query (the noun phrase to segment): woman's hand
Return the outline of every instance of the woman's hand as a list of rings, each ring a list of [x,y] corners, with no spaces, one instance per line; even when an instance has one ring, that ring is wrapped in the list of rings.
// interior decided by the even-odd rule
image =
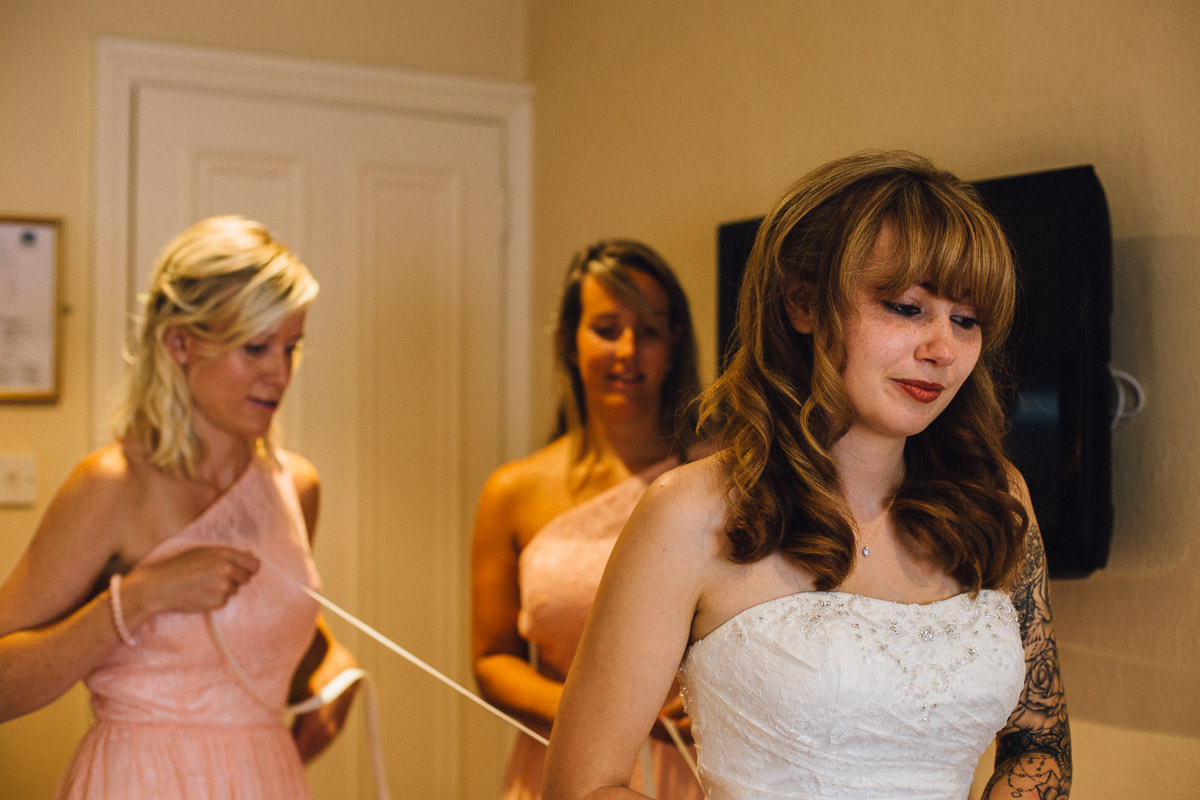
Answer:
[[[260,562],[252,553],[224,546],[202,546],[187,550],[162,561],[134,568],[124,579],[121,593],[126,620],[132,630],[155,614],[167,612],[186,613],[201,613],[221,608],[259,570]]]
[[[357,663],[351,653],[333,638],[323,619],[319,617],[313,641],[308,651],[302,659],[293,678],[288,704],[295,704],[313,696],[345,670],[356,667]],[[308,763],[322,753],[333,741],[343,728],[360,683],[356,681],[329,703],[309,712],[298,714],[294,719],[291,732],[303,762]]]

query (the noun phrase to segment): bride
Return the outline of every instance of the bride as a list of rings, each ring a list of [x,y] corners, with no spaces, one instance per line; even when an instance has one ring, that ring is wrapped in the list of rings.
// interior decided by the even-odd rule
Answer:
[[[636,797],[627,784],[638,751],[678,670],[707,792],[715,800],[758,798],[908,798],[965,800],[976,763],[992,739],[997,739],[996,766],[984,797],[1066,798],[1071,780],[1069,730],[1052,632],[1044,551],[1024,481],[1002,454],[1003,417],[992,374],[1015,304],[1015,270],[1002,231],[968,186],[921,158],[904,152],[870,152],[826,164],[795,184],[762,223],[740,292],[736,355],[705,398],[701,414],[719,430],[715,455],[668,472],[647,491],[615,547],[566,687],[548,752],[547,799]]]

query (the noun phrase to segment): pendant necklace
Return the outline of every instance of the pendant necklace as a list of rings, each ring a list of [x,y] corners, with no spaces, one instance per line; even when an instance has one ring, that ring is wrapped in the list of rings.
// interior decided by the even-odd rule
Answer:
[[[870,541],[864,543],[861,549],[861,552],[864,557],[870,557],[870,545],[878,534],[878,528],[871,537]],[[896,495],[894,493],[883,513],[881,518],[885,524]]]

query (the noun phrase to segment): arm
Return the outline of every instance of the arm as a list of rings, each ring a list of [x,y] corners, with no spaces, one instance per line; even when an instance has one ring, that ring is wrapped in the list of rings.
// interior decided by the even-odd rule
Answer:
[[[311,697],[343,671],[358,666],[354,656],[335,639],[322,616],[318,613],[313,640],[293,675],[288,700],[290,705]],[[357,681],[328,704],[309,712],[297,715],[292,724],[292,735],[304,763],[310,763],[329,746],[343,728],[358,687]],[[319,474],[309,461],[295,454],[286,453],[286,462],[296,488],[310,544],[314,541],[319,510],[320,492]]]
[[[1026,682],[1017,706],[998,736],[995,771],[983,795],[988,800],[1027,798],[1042,800],[1067,800],[1072,778],[1072,767],[1069,723],[1053,633],[1045,552],[1023,479],[1017,475],[1017,486],[1031,521],[1025,544],[1025,558],[1012,592],[1012,599],[1019,616],[1026,657]]]
[[[354,656],[334,638],[323,618],[318,614],[313,641],[293,676],[288,699],[290,705],[312,697],[343,671],[358,666]],[[343,728],[358,687],[357,680],[329,703],[311,711],[297,715],[293,721],[291,734],[304,763],[309,763],[326,750]]]
[[[119,566],[131,532],[137,528],[137,487],[108,449],[83,460],[53,498],[28,547],[0,587],[0,722],[29,713],[53,701],[105,660],[122,643],[114,628],[107,579]],[[195,548],[156,564],[136,567],[127,574],[121,593],[127,626],[134,632],[153,615],[166,611],[195,612],[218,608],[257,571],[258,563],[251,555],[228,547]]]
[[[475,675],[482,697],[541,733],[548,734],[557,712],[563,685],[537,672],[529,662],[526,643],[519,633],[517,624],[520,602],[518,579],[519,550],[515,509],[523,502],[518,486],[520,478],[518,465],[506,465],[491,475],[483,488],[478,506],[472,544],[471,572],[472,584],[472,656]]]
[[[654,723],[686,649],[707,566],[713,558],[711,530],[696,492],[695,472],[681,479],[682,468],[661,478],[643,498],[619,538],[607,568],[568,680],[548,753],[545,788],[545,800],[597,800],[642,796],[627,788],[638,751]]]

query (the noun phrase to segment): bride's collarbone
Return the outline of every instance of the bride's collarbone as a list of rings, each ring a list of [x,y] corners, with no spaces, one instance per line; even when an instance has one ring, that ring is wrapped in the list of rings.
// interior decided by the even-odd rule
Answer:
[[[912,604],[925,604],[942,600],[962,593],[963,587],[939,565],[929,559],[917,556],[902,547],[891,546],[886,542],[881,546],[872,544],[870,554],[855,553],[855,563],[845,581],[837,587],[838,591],[899,603]]]

